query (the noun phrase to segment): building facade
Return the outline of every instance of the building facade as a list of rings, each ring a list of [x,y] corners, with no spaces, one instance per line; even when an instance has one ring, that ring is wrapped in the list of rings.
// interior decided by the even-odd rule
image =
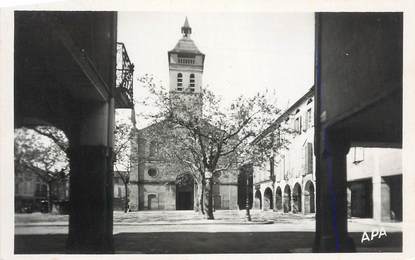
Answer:
[[[166,120],[139,130],[137,138],[137,155],[138,159],[137,168],[132,170],[130,178],[129,190],[130,210],[193,210],[198,202],[198,187],[194,178],[180,162],[166,161],[160,151],[160,146],[169,146],[161,136],[180,135],[180,127],[171,126]],[[192,115],[196,116],[202,112],[202,80],[205,56],[197,47],[190,37],[192,31],[187,19],[181,29],[182,37],[173,49],[168,52],[170,83],[169,93],[173,112],[185,116]],[[237,169],[229,169],[227,173],[214,180],[213,195],[215,209],[237,209]]]
[[[51,191],[48,190],[48,185],[44,180],[34,173],[29,170],[23,171],[15,171],[15,212],[18,213],[45,212],[43,213],[49,212],[48,205],[49,196],[48,193],[50,192],[51,207],[52,213],[68,213],[69,191],[69,180],[66,178],[54,181],[50,186]]]
[[[273,125],[263,133],[260,137],[270,134],[276,135],[281,128],[291,129],[292,133],[287,134],[288,143],[265,167],[254,167],[253,175],[254,193],[253,208],[258,209],[307,214],[316,212],[315,190],[316,184],[314,145],[314,87],[301,98],[277,119]],[[354,146],[349,149],[347,156],[347,209],[349,217],[370,218],[379,221],[402,221],[402,152],[400,148],[382,148],[358,147]]]
[[[313,87],[308,92],[290,107],[266,130],[261,134],[259,138],[272,134],[275,136],[277,141],[286,140],[286,144],[271,158],[269,163],[263,167],[254,167],[253,173],[254,193],[253,208],[256,209],[308,214],[309,213],[315,213],[315,161],[313,152],[314,122]]]
[[[395,148],[379,148],[357,147],[351,147],[347,157],[347,174],[348,188],[347,192],[348,198],[348,213],[349,217],[373,218],[378,221],[402,221],[402,158],[401,149]]]

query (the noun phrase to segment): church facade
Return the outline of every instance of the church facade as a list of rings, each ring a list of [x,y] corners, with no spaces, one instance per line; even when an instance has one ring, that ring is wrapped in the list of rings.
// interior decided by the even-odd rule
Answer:
[[[131,211],[144,210],[194,210],[198,202],[198,186],[194,178],[179,161],[165,160],[160,151],[161,146],[168,146],[158,134],[163,135],[176,134],[181,129],[172,127],[166,120],[139,130],[137,135],[137,168],[131,171],[129,190],[129,206]],[[191,113],[202,113],[202,80],[205,56],[197,47],[190,37],[192,31],[187,19],[181,29],[182,37],[172,50],[168,52],[169,68],[169,93],[173,110],[191,109]],[[214,209],[237,209],[237,169],[229,169],[227,173],[214,180],[213,191]]]

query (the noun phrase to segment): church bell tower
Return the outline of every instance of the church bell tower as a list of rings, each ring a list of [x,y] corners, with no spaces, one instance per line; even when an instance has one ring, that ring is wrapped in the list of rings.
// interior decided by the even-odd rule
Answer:
[[[197,115],[201,114],[202,108],[202,79],[205,55],[197,48],[191,37],[192,30],[186,17],[184,24],[181,28],[182,37],[171,51],[168,52],[169,70],[169,77],[170,83],[169,87],[170,95],[173,111],[180,110],[189,113]]]

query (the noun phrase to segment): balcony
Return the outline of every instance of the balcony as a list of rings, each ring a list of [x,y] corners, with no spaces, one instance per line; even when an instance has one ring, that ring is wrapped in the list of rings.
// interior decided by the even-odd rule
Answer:
[[[134,103],[133,100],[133,82],[134,64],[130,60],[125,47],[123,43],[117,43],[116,75],[115,104],[116,108],[133,108]]]

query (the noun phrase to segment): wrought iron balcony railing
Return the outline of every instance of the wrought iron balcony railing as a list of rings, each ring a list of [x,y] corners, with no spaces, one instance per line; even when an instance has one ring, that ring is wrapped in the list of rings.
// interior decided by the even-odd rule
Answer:
[[[116,85],[116,89],[117,97],[116,104],[117,108],[133,108],[133,82],[134,64],[131,62],[126,50],[124,43],[117,42],[117,50]]]

